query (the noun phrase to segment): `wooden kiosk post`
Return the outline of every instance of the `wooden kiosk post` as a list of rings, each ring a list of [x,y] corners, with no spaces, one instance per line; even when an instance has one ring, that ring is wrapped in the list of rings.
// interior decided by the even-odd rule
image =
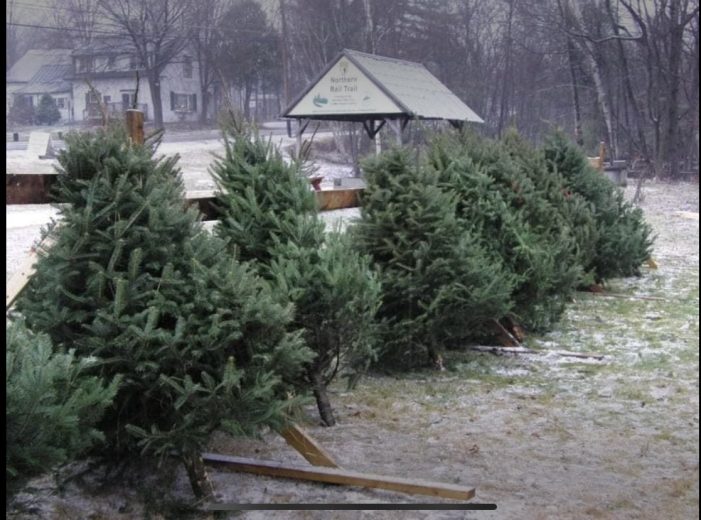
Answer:
[[[128,109],[126,112],[126,125],[129,136],[133,143],[138,144],[144,144],[144,113],[141,111],[133,109]]]

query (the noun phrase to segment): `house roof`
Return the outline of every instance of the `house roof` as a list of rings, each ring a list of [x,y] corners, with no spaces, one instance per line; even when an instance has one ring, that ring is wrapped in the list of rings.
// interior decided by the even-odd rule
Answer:
[[[48,83],[63,80],[70,77],[73,72],[73,68],[71,64],[59,64],[57,65],[45,65],[40,68],[35,75],[31,78],[30,82],[43,83]]]
[[[68,80],[72,75],[72,64],[61,64],[57,65],[53,64],[51,65],[43,65],[29,81],[28,83],[15,91],[16,93],[29,94],[46,94],[69,92],[71,91],[71,84]]]
[[[66,81],[56,81],[58,82],[41,83],[31,82],[14,91],[13,94],[39,94],[70,93],[72,90],[71,82]]]
[[[423,66],[419,63],[380,56],[344,49],[283,112],[283,117],[350,120],[386,117],[409,117],[423,119],[440,119],[454,121],[484,122],[481,118]]]
[[[6,75],[6,81],[12,83],[22,83],[30,81],[44,65],[62,65],[71,63],[71,49],[33,49],[26,52],[10,69]]]

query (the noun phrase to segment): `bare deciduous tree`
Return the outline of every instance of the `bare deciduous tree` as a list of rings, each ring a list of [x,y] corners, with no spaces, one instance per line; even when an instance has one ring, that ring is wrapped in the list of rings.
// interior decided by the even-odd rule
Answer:
[[[163,128],[163,116],[160,78],[163,71],[187,45],[189,33],[191,29],[191,15],[193,11],[193,0],[150,0],[145,2],[140,0],[99,0],[102,9],[110,21],[124,32],[124,37],[129,39],[135,53],[145,70],[151,93],[156,128]]]

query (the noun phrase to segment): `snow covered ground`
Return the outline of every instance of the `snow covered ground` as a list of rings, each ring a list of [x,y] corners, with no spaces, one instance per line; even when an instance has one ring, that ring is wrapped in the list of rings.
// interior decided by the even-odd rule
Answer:
[[[474,518],[506,520],[548,518],[646,519],[698,517],[699,491],[699,317],[699,185],[652,182],[645,184],[642,210],[657,234],[653,256],[659,268],[643,268],[642,277],[610,280],[607,289],[618,297],[579,293],[559,325],[547,335],[529,337],[526,345],[542,353],[533,355],[503,356],[471,352],[452,352],[446,372],[420,371],[400,377],[376,375],[366,378],[351,392],[339,381],[330,390],[338,425],[328,429],[315,424],[316,411],[311,407],[305,428],[347,470],[476,486],[476,502],[498,504],[498,511],[481,513]],[[26,495],[18,497],[14,510],[30,507],[45,513],[44,518],[112,518],[115,511],[125,509],[127,517],[168,517],[167,510],[193,499],[184,470],[174,466],[158,475],[127,471],[122,479],[103,487],[99,469],[58,488],[52,472],[31,481]],[[220,501],[236,503],[389,503],[448,502],[440,499],[211,470],[210,474]],[[306,463],[278,436],[268,432],[262,439],[235,439],[217,434],[208,451],[302,465]],[[379,520],[407,518],[406,513],[383,511],[330,515],[325,512],[266,511],[227,515],[254,520],[322,520],[326,518]],[[26,208],[23,215],[12,215],[7,229],[21,232],[50,214],[43,208]],[[414,512],[408,518],[426,520],[466,518],[464,511]],[[553,349],[604,354],[602,360],[557,357],[546,352]],[[67,476],[85,469],[85,462],[62,470]],[[625,196],[632,197],[634,186],[627,187]],[[27,518],[20,513],[9,518]]]
[[[659,269],[644,268],[640,278],[610,280],[608,289],[622,298],[579,294],[556,329],[541,337],[529,337],[527,345],[544,353],[513,357],[466,353],[464,359],[456,358],[447,373],[420,372],[400,378],[374,375],[350,393],[338,382],[331,391],[338,424],[334,429],[307,424],[309,431],[346,469],[477,486],[477,502],[497,502],[498,512],[479,514],[484,519],[559,518],[697,518],[699,498],[698,456],[699,406],[698,396],[699,204],[698,184],[671,184],[657,181],[645,183],[642,210],[657,234],[653,255]],[[152,496],[143,490],[157,489],[164,504],[192,500],[183,470],[176,467],[164,482],[119,482],[110,489],[96,493],[74,481],[59,492],[50,473],[32,481],[27,501],[52,518],[112,518],[113,511],[125,507],[130,518],[142,518]],[[211,476],[222,501],[242,503],[301,502],[426,502],[426,498],[214,471]],[[7,279],[39,236],[40,227],[56,217],[56,210],[47,205],[6,206],[6,275]],[[161,153],[179,153],[187,187],[208,189],[207,165],[223,145],[216,139],[163,143]],[[210,451],[296,463],[302,462],[280,437],[268,433],[263,440],[242,440],[219,436],[213,439]],[[247,519],[328,519],[323,512],[246,512]],[[324,187],[331,187],[336,176],[351,184],[349,167],[322,163],[317,174],[325,177]],[[567,359],[546,354],[552,348],[604,354],[604,360]],[[347,222],[358,215],[357,208],[321,214],[327,222]],[[447,512],[440,514],[414,512],[411,519],[465,519],[464,513]],[[362,519],[406,518],[405,514],[364,512]],[[26,167],[19,151],[8,151],[7,157]],[[285,146],[293,144],[289,138],[277,136]],[[626,189],[627,199],[633,197],[634,185]],[[337,515],[342,520],[361,517]]]

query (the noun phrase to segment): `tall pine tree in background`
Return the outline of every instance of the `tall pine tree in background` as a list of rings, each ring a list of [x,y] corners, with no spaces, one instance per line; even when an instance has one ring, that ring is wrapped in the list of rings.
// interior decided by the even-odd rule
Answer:
[[[48,94],[43,94],[40,100],[35,113],[35,119],[38,124],[42,124],[53,125],[61,119],[61,114],[53,97]]]
[[[213,430],[220,428],[235,434],[249,433],[262,423],[279,427],[299,400],[288,398],[303,364],[311,358],[297,336],[286,332],[292,309],[275,302],[269,286],[227,254],[227,243],[204,232],[197,211],[183,209],[184,190],[176,166],[177,158],[155,159],[153,146],[130,145],[123,128],[89,134],[73,134],[66,137],[67,150],[60,153],[57,199],[61,204],[61,224],[50,231],[56,243],[40,253],[36,273],[16,305],[32,330],[48,334],[58,349],[74,349],[78,357],[95,357],[98,361],[93,372],[107,380],[121,376],[119,391],[101,423],[111,453],[122,458],[135,452],[163,456],[174,453],[182,458],[197,496],[212,494],[199,454]]]
[[[316,355],[305,367],[304,387],[313,390],[323,424],[330,426],[336,423],[326,388],[337,374],[340,366],[357,371],[367,366],[374,357],[375,313],[379,304],[379,285],[369,268],[369,260],[355,252],[349,242],[341,236],[324,234],[324,224],[318,217],[315,198],[306,179],[302,176],[300,162],[286,164],[279,152],[253,132],[231,119],[225,127],[225,154],[214,163],[212,173],[219,187],[220,221],[215,229],[217,234],[231,243],[232,251],[242,260],[251,261],[261,275],[270,281],[282,302],[293,302],[295,310],[291,328],[301,330],[306,344]]]
[[[597,281],[603,281],[611,277],[639,275],[642,263],[650,257],[654,240],[651,227],[644,221],[642,211],[625,200],[623,193],[607,177],[590,166],[584,154],[559,131],[548,138],[542,149],[548,167],[551,172],[556,172],[564,178],[567,190],[584,198],[589,204],[595,220],[596,232],[595,254],[591,255],[585,269],[592,271]]]
[[[412,161],[407,151],[395,149],[363,163],[367,186],[363,197],[360,222],[352,230],[359,248],[369,254],[380,273],[383,292],[382,304],[379,315],[385,322],[380,361],[387,366],[416,367],[431,363],[440,363],[440,350],[463,339],[479,335],[491,320],[503,318],[509,311],[513,279],[502,268],[501,260],[483,248],[475,234],[465,228],[456,215],[457,198],[454,191],[443,189],[434,173]]]

